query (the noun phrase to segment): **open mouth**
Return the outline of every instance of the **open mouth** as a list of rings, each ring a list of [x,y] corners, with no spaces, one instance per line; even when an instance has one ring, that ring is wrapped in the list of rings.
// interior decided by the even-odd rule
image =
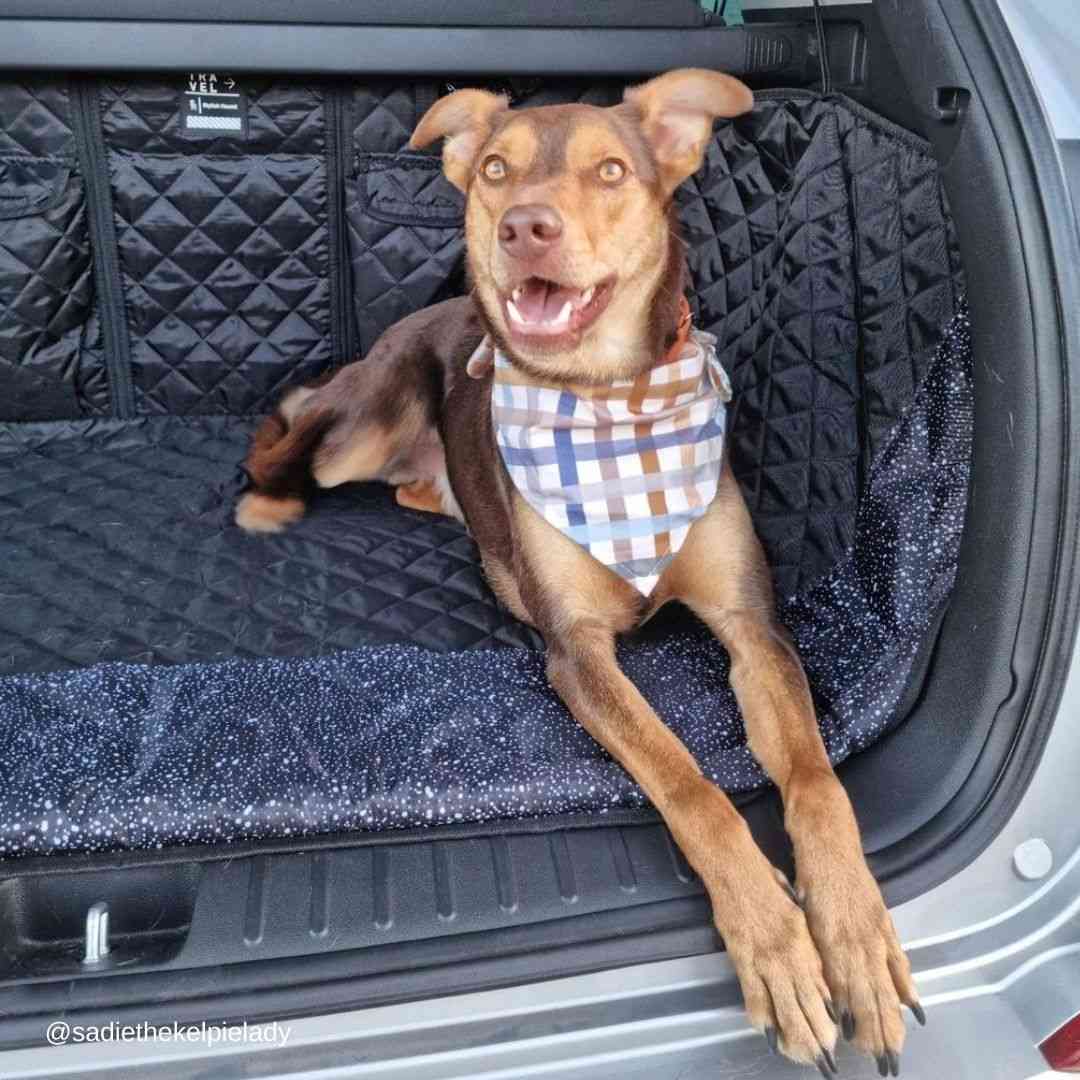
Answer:
[[[530,277],[516,287],[503,301],[507,323],[513,335],[531,340],[542,339],[549,343],[565,337],[578,334],[594,322],[609,301],[614,283],[614,276],[583,289],[565,286],[553,281],[537,277]]]

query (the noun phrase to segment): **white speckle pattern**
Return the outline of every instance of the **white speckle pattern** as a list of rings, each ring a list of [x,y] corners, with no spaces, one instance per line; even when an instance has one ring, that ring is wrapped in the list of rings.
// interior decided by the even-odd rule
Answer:
[[[165,667],[111,663],[76,671],[0,679],[0,856],[128,850],[507,819],[642,807],[645,797],[618,765],[576,724],[546,684],[542,656],[524,648],[440,653],[391,644],[316,658],[244,660]],[[893,723],[919,644],[954,580],[966,503],[973,422],[968,322],[962,306],[911,406],[873,464],[859,509],[854,546],[824,579],[782,605],[781,616],[795,636],[813,688],[825,741],[834,762],[872,743]],[[727,680],[727,653],[701,630],[682,630],[620,645],[624,669],[721,787],[745,792],[766,782],[747,749],[742,722]]]

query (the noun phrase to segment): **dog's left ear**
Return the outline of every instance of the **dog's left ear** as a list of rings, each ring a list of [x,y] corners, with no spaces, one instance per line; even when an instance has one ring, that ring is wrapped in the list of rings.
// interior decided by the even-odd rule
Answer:
[[[440,137],[446,138],[442,153],[443,171],[449,181],[466,193],[473,174],[475,160],[481,148],[491,135],[494,117],[509,107],[507,97],[475,89],[463,89],[438,100],[422,117],[409,142],[410,148],[421,149]]]
[[[678,185],[700,167],[715,118],[736,116],[749,111],[753,104],[753,92],[739,80],[721,73],[702,69],[678,69],[625,92],[624,101],[636,109],[642,131],[651,147],[660,170],[661,182],[666,194],[670,195]]]

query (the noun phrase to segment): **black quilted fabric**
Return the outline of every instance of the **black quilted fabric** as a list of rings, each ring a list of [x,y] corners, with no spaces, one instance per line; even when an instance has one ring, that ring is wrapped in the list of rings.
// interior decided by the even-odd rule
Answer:
[[[363,154],[358,161],[357,177],[349,183],[348,229],[351,246],[355,304],[360,352],[365,352],[388,326],[421,307],[464,292],[462,215],[461,198],[443,176],[436,157],[414,154]]]
[[[892,429],[925,372],[962,292],[958,255],[933,160],[922,143],[848,102],[823,101],[812,94],[759,95],[759,104],[749,116],[720,127],[702,170],[678,192],[700,324],[718,336],[718,354],[733,379],[734,396],[729,418],[733,464],[767,550],[780,594],[786,596],[819,577],[852,542],[857,507],[866,471],[885,434]]]
[[[355,149],[393,153],[405,150],[412,131],[428,106],[436,101],[436,88],[428,84],[403,84],[390,81],[372,81],[354,88],[351,98],[351,119],[350,128]]]
[[[244,80],[249,102],[248,138],[241,140],[215,135],[199,141],[180,129],[186,79],[178,76],[171,84],[107,85],[102,92],[104,136],[108,147],[119,250],[127,310],[137,411],[144,413],[248,413],[268,410],[287,381],[316,374],[334,359],[330,348],[326,138],[322,94],[318,90]]]
[[[28,79],[19,83],[0,82],[0,420],[70,417],[107,411],[109,401],[91,271],[91,255],[82,180],[77,171],[68,87]]]
[[[406,640],[440,651],[481,646],[535,644],[535,635],[498,608],[486,585],[471,541],[456,521],[396,507],[388,490],[378,486],[342,489],[327,496],[295,530],[281,536],[251,537],[232,526],[231,515],[245,480],[240,466],[251,424],[231,418],[165,418],[0,427],[0,591],[0,673],[91,665],[102,660],[160,663],[272,655],[308,655],[364,645]]]

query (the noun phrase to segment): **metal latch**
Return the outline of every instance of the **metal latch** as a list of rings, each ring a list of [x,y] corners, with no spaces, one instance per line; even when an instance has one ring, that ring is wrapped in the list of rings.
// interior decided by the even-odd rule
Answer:
[[[85,922],[85,933],[83,965],[98,965],[108,958],[110,950],[109,943],[109,908],[107,903],[100,901],[93,904],[87,911]]]
[[[961,87],[948,86],[936,88],[934,97],[933,112],[936,118],[943,123],[955,123],[962,119],[970,100],[970,91]]]

